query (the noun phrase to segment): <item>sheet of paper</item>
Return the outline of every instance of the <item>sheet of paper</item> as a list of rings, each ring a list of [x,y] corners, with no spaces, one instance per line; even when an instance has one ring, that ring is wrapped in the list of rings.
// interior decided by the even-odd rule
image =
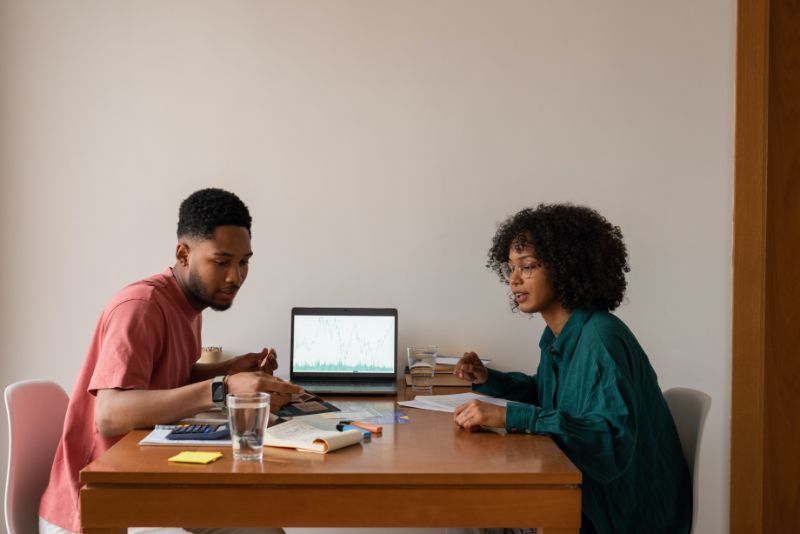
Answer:
[[[231,445],[231,439],[203,440],[170,440],[165,437],[169,434],[174,427],[173,425],[159,425],[144,438],[139,443],[139,445],[158,445],[181,446],[213,446],[218,447]]]
[[[414,400],[410,400],[406,401],[398,401],[398,405],[411,408],[423,409],[425,410],[446,412],[449,413],[453,413],[455,409],[446,406],[442,406],[434,403],[424,403],[420,401]]]
[[[451,413],[455,413],[455,408],[472,400],[476,400],[503,407],[507,405],[508,400],[469,392],[460,394],[444,395],[416,396],[415,399],[407,401],[398,401],[398,405],[414,408]],[[493,432],[504,436],[507,432],[504,428],[482,427],[484,430]]]
[[[457,407],[473,400],[477,400],[491,404],[506,407],[508,400],[478,394],[470,392],[456,394],[446,395],[435,395],[423,396],[419,395],[410,401],[399,401],[398,404],[402,406],[453,413]]]

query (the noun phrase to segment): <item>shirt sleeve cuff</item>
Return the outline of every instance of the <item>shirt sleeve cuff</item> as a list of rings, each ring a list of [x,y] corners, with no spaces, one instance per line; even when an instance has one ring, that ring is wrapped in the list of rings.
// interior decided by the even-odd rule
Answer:
[[[508,379],[504,373],[495,369],[487,368],[488,373],[488,377],[486,382],[482,384],[473,384],[472,387],[473,391],[493,396],[501,395],[501,392],[507,388],[508,383]]]
[[[508,402],[506,409],[506,423],[505,427],[508,432],[514,432],[535,433],[535,424],[538,418],[540,408],[535,405],[515,402]]]

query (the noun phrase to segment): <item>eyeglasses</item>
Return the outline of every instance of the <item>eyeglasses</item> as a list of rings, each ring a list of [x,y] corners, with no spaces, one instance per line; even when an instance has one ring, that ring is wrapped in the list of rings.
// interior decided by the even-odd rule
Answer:
[[[515,270],[519,272],[521,277],[525,279],[530,279],[536,270],[542,267],[542,264],[538,262],[527,265],[513,265],[507,262],[500,263],[500,274],[506,282],[509,282]]]

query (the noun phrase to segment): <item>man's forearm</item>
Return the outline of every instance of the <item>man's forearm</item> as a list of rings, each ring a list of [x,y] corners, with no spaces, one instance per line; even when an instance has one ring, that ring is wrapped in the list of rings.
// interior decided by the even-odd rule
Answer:
[[[201,381],[178,388],[165,390],[126,390],[110,389],[98,391],[95,412],[95,423],[100,433],[106,437],[124,434],[136,428],[145,428],[160,424],[170,423],[212,408],[210,381]]]
[[[227,374],[233,360],[223,360],[223,361],[212,363],[195,363],[192,368],[190,381],[193,383],[213,379],[214,377]]]

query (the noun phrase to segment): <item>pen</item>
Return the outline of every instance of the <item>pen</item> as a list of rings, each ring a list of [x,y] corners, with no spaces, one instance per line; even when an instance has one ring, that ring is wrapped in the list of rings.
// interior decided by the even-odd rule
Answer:
[[[362,428],[371,432],[378,434],[382,433],[382,426],[358,421],[342,420],[341,419],[340,424],[349,425]]]
[[[365,441],[371,441],[371,433],[367,430],[357,427],[346,424],[340,423],[335,426],[338,431],[358,430],[362,435],[362,439]]]

